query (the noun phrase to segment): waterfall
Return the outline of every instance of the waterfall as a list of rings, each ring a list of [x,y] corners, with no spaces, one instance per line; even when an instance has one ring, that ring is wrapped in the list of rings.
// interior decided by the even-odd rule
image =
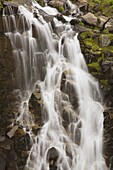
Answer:
[[[80,45],[77,36],[78,34],[74,32],[69,23],[63,24],[55,18],[56,23],[60,25],[65,29],[55,36],[51,23],[47,23],[39,13],[39,9],[46,11],[52,11],[56,13],[56,9],[45,7],[41,7],[35,2],[33,2],[33,6],[29,10],[24,6],[19,6],[15,15],[14,7],[8,6],[4,9],[3,16],[5,34],[8,36],[12,44],[14,58],[15,62],[17,78],[17,86],[21,93],[22,103],[21,101],[20,114],[16,119],[21,123],[25,130],[35,124],[33,115],[29,111],[29,99],[34,91],[40,91],[41,102],[40,107],[42,126],[39,132],[36,136],[33,136],[31,129],[29,134],[33,140],[33,144],[24,170],[107,170],[106,164],[102,154],[103,120],[103,113],[104,109],[102,105],[102,100],[97,80],[89,74],[84,58],[81,52]],[[39,16],[36,18],[33,14],[32,10],[35,10]]]

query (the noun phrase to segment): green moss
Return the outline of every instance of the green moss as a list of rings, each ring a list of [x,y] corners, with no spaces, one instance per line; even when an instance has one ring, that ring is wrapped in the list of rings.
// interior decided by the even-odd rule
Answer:
[[[103,33],[108,34],[109,34],[109,30],[108,29],[104,29]]]
[[[108,85],[108,80],[100,80],[100,84],[104,85]]]
[[[96,16],[96,13],[98,16],[97,12],[100,11],[101,13],[106,15],[107,16],[112,16],[113,8],[113,0],[107,0],[109,1],[103,0],[88,0],[88,3],[91,8],[92,6],[92,9],[96,9],[94,8],[97,7],[98,4],[100,4],[97,11],[94,10]]]
[[[43,0],[36,0],[36,2],[37,2],[42,6],[46,5],[45,4]]]
[[[93,62],[89,64],[88,63],[88,67],[94,68],[96,71],[100,71],[100,66],[98,62]]]
[[[109,47],[105,47],[103,48],[103,52],[109,52],[113,53],[113,46],[107,46]]]
[[[0,4],[0,11],[3,7],[3,5],[1,1]]]
[[[63,6],[59,6],[58,9],[59,12],[64,12],[64,7]]]
[[[91,38],[87,38],[86,40],[85,38],[85,42],[86,46],[89,46],[90,47],[92,51],[90,52],[101,51],[101,49],[97,43]]]
[[[11,1],[13,0],[1,0],[0,3],[0,11],[2,11],[3,7],[3,5],[4,1]]]
[[[84,24],[81,20],[79,23],[79,25],[84,26]]]
[[[107,34],[107,35],[111,41],[112,39],[113,41],[113,34]]]
[[[112,5],[113,5],[113,0],[108,0],[109,4]]]

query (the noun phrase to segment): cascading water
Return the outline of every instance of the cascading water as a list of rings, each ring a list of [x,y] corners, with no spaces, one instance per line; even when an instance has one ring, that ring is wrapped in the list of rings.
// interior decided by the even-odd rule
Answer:
[[[34,90],[40,89],[42,101],[41,108],[42,123],[43,125],[38,135],[34,137],[33,144],[25,168],[27,170],[101,170],[107,170],[102,154],[103,117],[103,107],[101,103],[101,96],[99,91],[98,82],[89,74],[82,54],[80,48],[79,42],[69,23],[63,25],[65,29],[59,34],[61,35],[54,39],[51,24],[46,22],[40,15],[37,19],[34,17],[32,12],[23,6],[19,6],[16,16],[15,11],[12,7],[8,6],[4,10],[3,17],[4,25],[4,29],[12,44],[18,80],[17,84],[22,96],[22,101],[20,109],[20,114],[17,119],[24,127],[26,130],[26,126],[30,128],[31,124],[34,124],[34,119],[29,113],[29,100],[31,95]],[[42,11],[51,10],[48,8],[43,8],[34,2],[32,8],[38,12],[39,7]],[[58,24],[62,24],[56,18]]]

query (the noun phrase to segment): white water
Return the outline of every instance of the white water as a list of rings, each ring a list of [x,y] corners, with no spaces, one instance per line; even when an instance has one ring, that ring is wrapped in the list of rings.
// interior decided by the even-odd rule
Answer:
[[[88,72],[80,47],[77,37],[69,24],[65,25],[65,30],[60,34],[60,38],[54,39],[51,30],[52,30],[51,25],[46,23],[43,19],[41,21],[33,17],[33,14],[24,7],[20,6],[18,11],[19,19],[17,20],[11,7],[4,10],[3,18],[4,22],[4,27],[6,34],[11,40],[18,78],[18,88],[20,89],[22,97],[22,103],[20,109],[20,115],[16,118],[24,127],[34,125],[33,117],[29,113],[29,99],[36,86],[40,87],[43,102],[41,114],[42,114],[43,125],[38,135],[34,138],[34,142],[27,161],[25,169],[28,170],[90,170],[107,170],[104,159],[102,155],[103,118],[103,107],[101,103],[101,96],[99,90],[98,83]],[[63,93],[61,84],[64,79],[65,83]],[[73,91],[69,88],[68,90],[68,84],[73,87]],[[72,102],[73,97],[74,95],[77,101]],[[61,78],[64,72],[66,74],[65,78]],[[56,50],[55,42],[57,41],[58,48]],[[10,15],[6,16],[8,12]]]

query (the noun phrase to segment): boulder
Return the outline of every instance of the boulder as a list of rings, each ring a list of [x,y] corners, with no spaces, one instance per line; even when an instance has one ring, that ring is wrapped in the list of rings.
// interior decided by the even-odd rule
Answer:
[[[109,18],[103,15],[102,15],[98,17],[98,21],[99,23],[98,25],[101,29],[103,25],[108,19]]]
[[[96,26],[97,22],[97,17],[93,14],[90,12],[86,13],[88,14],[82,16],[82,21],[86,24],[90,25],[91,26]]]
[[[34,118],[34,123],[37,125],[41,126],[42,124],[42,117],[41,112],[42,114],[42,109],[43,101],[41,95],[41,91],[38,89],[36,89],[32,94],[30,99],[29,102],[29,106],[30,114],[32,114]]]
[[[101,47],[108,47],[110,45],[111,41],[107,35],[102,35],[101,40]]]
[[[74,86],[73,81],[66,79],[66,75],[71,76],[71,74],[69,70],[65,70],[62,75],[61,87],[61,91],[66,94],[68,95],[70,104],[71,104],[74,110],[76,110],[78,106],[78,100],[75,88],[75,84]]]
[[[82,12],[85,12],[87,10],[87,6],[88,4],[87,0],[78,0],[77,3],[78,6]]]
[[[108,29],[109,32],[112,33],[113,33],[113,19],[112,18],[106,23],[105,28]]]

